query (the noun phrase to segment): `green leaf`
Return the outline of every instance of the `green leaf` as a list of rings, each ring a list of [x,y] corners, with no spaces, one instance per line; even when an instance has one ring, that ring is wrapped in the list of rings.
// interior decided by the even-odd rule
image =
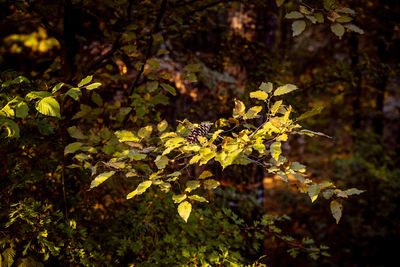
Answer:
[[[20,130],[18,124],[11,120],[7,119],[2,119],[0,116],[0,128],[6,128],[7,134],[6,138],[19,138],[20,136]]]
[[[72,88],[67,91],[66,95],[70,96],[71,97],[76,101],[78,101],[80,97],[82,94],[81,90],[79,88],[75,87],[76,88]]]
[[[324,17],[322,13],[318,12],[313,14],[315,15],[314,16],[318,23],[323,23],[324,21]]]
[[[173,195],[172,198],[173,202],[176,203],[180,203],[187,198],[187,195],[185,194],[181,194],[179,195]]]
[[[274,92],[274,96],[278,96],[286,94],[298,89],[299,88],[295,85],[291,84],[286,84],[286,85],[278,87]]]
[[[174,96],[176,96],[176,92],[175,88],[170,85],[165,83],[161,83],[161,87],[165,90],[172,94]]]
[[[292,23],[292,29],[293,33],[292,35],[293,37],[296,36],[300,35],[305,29],[306,27],[306,22],[303,20],[297,20]]]
[[[342,215],[342,211],[343,207],[341,203],[340,202],[336,200],[332,200],[330,204],[330,209],[332,214],[335,219],[337,224],[338,224]]]
[[[73,153],[80,149],[83,144],[80,142],[73,142],[75,143],[71,143],[66,146],[64,150],[64,155],[71,153]]]
[[[83,135],[82,131],[77,128],[76,126],[72,126],[72,127],[67,128],[67,130],[70,136],[77,139],[84,139],[87,137]]]
[[[158,169],[164,169],[168,163],[169,161],[168,157],[166,156],[160,155],[154,160],[156,161],[154,161]]]
[[[86,86],[86,89],[89,90],[93,90],[101,86],[102,84],[98,82],[94,83],[91,84]]]
[[[306,166],[301,164],[298,162],[292,162],[290,168],[291,169],[295,171],[297,171],[303,173],[306,171]]]
[[[139,129],[138,134],[139,137],[142,138],[142,139],[147,137],[151,135],[153,129],[152,126],[146,126]]]
[[[271,156],[272,156],[277,162],[281,153],[281,142],[275,142],[271,144],[270,149]]]
[[[201,66],[197,64],[189,64],[191,65],[186,65],[184,68],[184,70],[191,72],[200,72],[201,70]]]
[[[347,8],[338,8],[334,10],[337,12],[344,13],[348,14],[355,15],[355,11],[353,9]]]
[[[192,195],[188,197],[190,198],[188,199],[190,199],[201,202],[208,202],[208,200],[203,197],[196,195]]]
[[[105,172],[100,174],[91,182],[90,189],[96,187],[105,181],[113,175],[115,174],[115,171],[111,171],[109,172]]]
[[[257,114],[262,110],[262,107],[260,106],[256,106],[251,108],[246,112],[246,114],[244,119],[251,119],[259,117]]]
[[[189,180],[188,182],[187,180],[185,192],[190,192],[198,188],[199,186],[200,188],[200,181],[196,180]]]
[[[25,102],[21,101],[15,107],[15,116],[18,118],[25,118],[28,114],[29,108],[27,104]]]
[[[64,83],[61,82],[57,84],[52,88],[52,94],[53,94],[59,90],[61,89],[64,84]]]
[[[350,188],[352,189],[348,189],[345,191],[348,196],[353,195],[358,195],[366,191],[362,190],[360,190],[356,188]]]
[[[133,132],[125,130],[120,130],[122,131],[116,131],[115,134],[118,138],[120,142],[124,142],[128,141],[135,142],[139,142],[139,139]]]
[[[340,38],[338,39],[341,39],[345,31],[345,29],[342,24],[336,23],[335,23],[330,26],[332,32]]]
[[[273,84],[270,82],[266,83],[264,82],[263,81],[259,87],[259,89],[265,91],[267,93],[268,93],[272,92],[273,88]]]
[[[336,1],[337,0],[324,0],[323,3],[324,9],[328,11],[330,10],[332,6]]]
[[[93,77],[93,75],[90,75],[81,80],[79,84],[78,83],[78,87],[81,87],[91,82]]]
[[[320,191],[320,186],[318,184],[314,184],[308,187],[308,194],[312,202],[314,202],[318,197],[318,195]]]
[[[153,182],[149,180],[147,181],[145,181],[139,184],[137,188],[133,191],[127,195],[126,199],[130,199],[136,196],[136,195],[140,195],[144,193],[152,184]]]
[[[344,15],[341,16],[334,21],[341,23],[346,23],[352,21],[353,19],[352,17]]]
[[[236,99],[235,100],[235,106],[233,110],[233,117],[235,118],[240,117],[245,115],[245,105],[240,100]]]
[[[42,99],[36,104],[36,108],[41,114],[54,117],[61,118],[60,109],[59,103],[52,97],[46,97]]]
[[[256,99],[264,101],[265,100],[268,98],[268,93],[264,92],[266,91],[257,90],[259,91],[252,92],[250,93],[250,97],[252,98],[256,98]]]
[[[161,122],[157,124],[157,130],[160,132],[164,132],[162,131],[166,130],[167,126],[168,126],[168,122],[165,120],[161,121]]]
[[[192,209],[192,205],[189,202],[185,201],[181,203],[180,203],[177,209],[179,214],[184,220],[186,223],[190,215]]]
[[[285,15],[285,18],[290,19],[299,19],[304,17],[305,16],[301,13],[297,11],[293,11],[288,13]]]
[[[213,179],[209,179],[204,181],[203,186],[205,189],[212,190],[218,187],[220,184],[219,182]]]
[[[205,170],[207,171],[203,171],[198,178],[199,179],[203,179],[213,176],[213,174],[209,171]]]
[[[51,96],[51,93],[46,91],[33,91],[29,93],[25,96],[26,101],[27,100],[30,101],[34,99],[40,99]]]
[[[160,64],[156,59],[152,58],[148,60],[147,61],[148,66],[149,64],[150,69],[154,70],[155,69],[160,68]]]
[[[159,82],[157,81],[150,81],[152,82],[147,82],[146,87],[149,92],[153,92],[158,88],[159,84]]]
[[[360,34],[364,34],[364,31],[360,28],[356,26],[353,24],[348,24],[344,25],[344,27],[350,30]]]
[[[91,98],[91,99],[97,106],[102,107],[103,105],[103,101],[102,97],[98,94],[99,93],[93,92]]]

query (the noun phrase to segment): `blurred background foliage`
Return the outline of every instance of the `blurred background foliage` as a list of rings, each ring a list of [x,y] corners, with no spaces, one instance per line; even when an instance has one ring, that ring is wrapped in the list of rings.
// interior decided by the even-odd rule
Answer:
[[[398,1],[381,0],[330,1],[335,5],[352,8],[356,13],[355,22],[365,33],[346,32],[340,40],[329,28],[329,23],[308,26],[302,34],[292,38],[291,21],[284,18],[286,13],[297,9],[300,3],[323,10],[322,1],[226,1],[222,0],[183,1],[39,0],[0,0],[0,52],[1,108],[14,96],[23,96],[32,91],[50,90],[56,83],[76,84],[89,74],[103,85],[94,92],[84,92],[79,103],[65,97],[61,106],[62,119],[58,120],[34,113],[18,121],[21,137],[17,139],[2,138],[0,145],[1,200],[0,223],[1,262],[6,266],[124,265],[152,266],[193,265],[266,264],[270,266],[389,266],[396,261],[396,250],[400,237],[399,189],[400,185],[400,114],[399,69],[400,5]],[[86,133],[107,135],[107,129],[136,129],[164,119],[174,128],[178,120],[211,121],[231,115],[234,97],[250,103],[248,92],[257,88],[262,81],[271,81],[278,85],[293,83],[302,89],[288,97],[297,115],[314,108],[321,110],[320,114],[302,122],[307,128],[328,134],[334,139],[292,137],[283,149],[290,158],[308,165],[308,174],[315,180],[331,179],[342,188],[358,187],[366,192],[345,202],[343,219],[337,226],[330,214],[327,202],[321,198],[313,203],[290,183],[286,185],[255,167],[236,166],[219,175],[222,188],[215,191],[212,203],[201,206],[194,211],[187,224],[183,224],[170,198],[155,191],[134,201],[121,198],[133,184],[123,179],[113,179],[100,188],[87,192],[91,181],[89,171],[68,167],[74,161],[63,153],[65,145],[72,142],[66,129],[74,125]],[[330,256],[319,258],[304,247],[314,243],[327,245]],[[303,241],[291,246],[291,240],[279,238],[280,230]],[[10,82],[20,75],[27,77],[28,82]],[[104,145],[103,153],[111,153],[113,145]],[[256,224],[269,225],[268,231],[262,231]],[[195,63],[200,69],[186,68]],[[174,93],[165,84],[173,86]]]

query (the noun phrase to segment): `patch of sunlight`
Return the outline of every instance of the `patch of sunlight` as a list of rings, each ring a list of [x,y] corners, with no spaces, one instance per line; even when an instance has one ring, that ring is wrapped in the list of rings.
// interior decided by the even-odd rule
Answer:
[[[34,52],[44,53],[54,48],[59,48],[60,46],[59,42],[53,37],[48,37],[46,30],[40,27],[39,27],[37,31],[27,34],[13,34],[6,37],[4,39],[5,44],[8,46],[11,53],[21,53],[24,47],[30,48]]]

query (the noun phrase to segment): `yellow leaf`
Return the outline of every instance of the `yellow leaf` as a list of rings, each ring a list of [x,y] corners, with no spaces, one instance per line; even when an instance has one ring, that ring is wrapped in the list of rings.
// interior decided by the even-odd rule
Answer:
[[[261,100],[266,100],[268,97],[268,93],[265,92],[265,91],[257,90],[259,91],[252,92],[250,93],[250,97],[253,98],[255,98]]]
[[[179,205],[177,209],[180,216],[187,222],[188,219],[190,215],[192,209],[192,205],[189,202],[185,201],[180,204]]]
[[[256,106],[251,108],[246,112],[246,114],[244,118],[245,119],[252,119],[258,117],[257,115],[262,109],[262,107],[260,106]]]
[[[158,122],[157,128],[159,132],[162,132],[167,128],[168,124],[166,120],[161,121],[159,124]]]
[[[203,171],[199,177],[197,178],[200,179],[204,179],[212,176],[213,174],[209,171]]]
[[[236,118],[242,116],[246,115],[245,114],[245,105],[239,100],[235,99],[235,106],[233,112],[233,117]]]
[[[152,130],[152,126],[146,126],[144,127],[140,129],[139,128],[138,135],[140,138],[144,138],[148,137],[151,133],[153,129]]]

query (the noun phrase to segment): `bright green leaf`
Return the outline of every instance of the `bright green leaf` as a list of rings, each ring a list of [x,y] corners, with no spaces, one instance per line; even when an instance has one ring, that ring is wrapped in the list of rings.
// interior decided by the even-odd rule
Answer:
[[[81,87],[91,82],[93,77],[93,75],[90,75],[81,80],[79,84],[78,83],[78,87]]]
[[[98,82],[94,83],[91,84],[86,86],[86,89],[89,90],[93,90],[101,86],[102,84]]]
[[[52,97],[46,97],[42,99],[36,104],[36,108],[41,114],[54,117],[61,118],[60,109],[59,103]]]
[[[64,84],[64,83],[61,82],[57,84],[53,87],[52,92],[53,94],[59,90],[60,89],[61,89]]]
[[[29,93],[25,96],[26,101],[27,100],[30,101],[34,99],[40,99],[51,96],[51,93],[46,91],[33,91]]]

